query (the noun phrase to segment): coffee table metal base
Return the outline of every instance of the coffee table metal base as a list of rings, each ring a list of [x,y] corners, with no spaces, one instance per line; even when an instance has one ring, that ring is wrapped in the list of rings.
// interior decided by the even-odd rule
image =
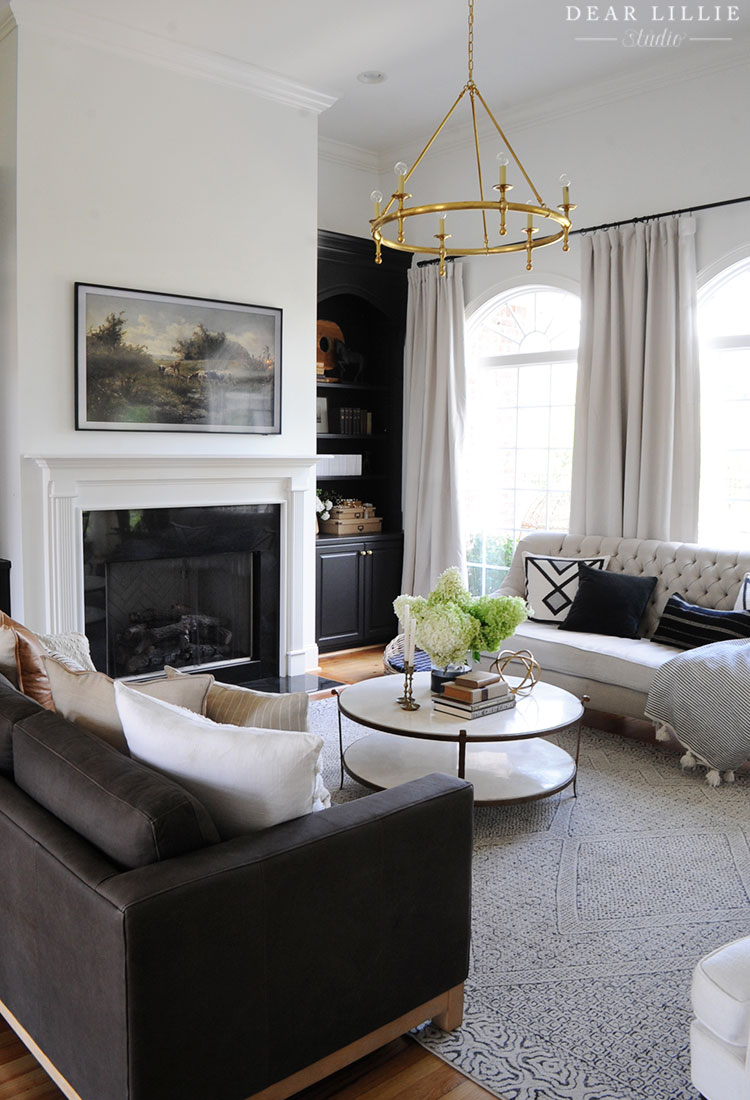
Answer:
[[[576,760],[560,747],[540,737],[512,741],[469,743],[466,747],[465,778],[474,785],[475,804],[507,804],[524,802],[546,797],[563,789],[575,780]],[[458,744],[395,737],[388,733],[374,732],[350,744],[343,753],[343,767],[352,778],[375,790],[388,789],[409,780],[419,778],[431,772],[458,774]]]

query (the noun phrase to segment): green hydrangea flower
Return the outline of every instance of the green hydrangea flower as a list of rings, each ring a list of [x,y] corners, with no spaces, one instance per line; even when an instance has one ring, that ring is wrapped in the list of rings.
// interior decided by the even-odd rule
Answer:
[[[529,614],[528,606],[521,597],[507,596],[491,596],[473,597],[463,583],[460,571],[457,567],[450,567],[441,574],[434,588],[427,598],[403,594],[396,598],[393,605],[397,617],[403,623],[407,606],[416,624],[415,640],[418,647],[428,654],[436,667],[463,664],[470,652],[474,661],[479,661],[482,651],[490,653],[497,651],[503,640],[511,636]]]

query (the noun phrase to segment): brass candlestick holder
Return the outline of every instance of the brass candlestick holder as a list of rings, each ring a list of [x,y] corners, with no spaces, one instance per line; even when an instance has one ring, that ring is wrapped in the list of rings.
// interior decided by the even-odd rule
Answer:
[[[420,704],[415,701],[413,693],[413,677],[415,669],[414,665],[410,665],[404,660],[404,688],[403,695],[396,700],[403,710],[414,711],[420,708]]]

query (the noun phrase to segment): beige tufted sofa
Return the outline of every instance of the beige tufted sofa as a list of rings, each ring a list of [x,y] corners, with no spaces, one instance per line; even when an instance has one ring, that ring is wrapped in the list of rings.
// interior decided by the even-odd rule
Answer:
[[[600,536],[584,536],[553,532],[533,532],[520,541],[499,594],[525,596],[523,553],[573,557],[609,554],[608,570],[635,575],[657,576],[657,582],[642,623],[644,638],[628,639],[559,630],[554,626],[526,621],[503,645],[503,649],[529,649],[542,666],[542,678],[579,696],[589,695],[591,708],[634,718],[643,718],[647,694],[656,669],[682,651],[650,641],[668,597],[676,592],[692,603],[716,609],[733,609],[743,575],[750,570],[750,553],[712,549],[692,544]]]

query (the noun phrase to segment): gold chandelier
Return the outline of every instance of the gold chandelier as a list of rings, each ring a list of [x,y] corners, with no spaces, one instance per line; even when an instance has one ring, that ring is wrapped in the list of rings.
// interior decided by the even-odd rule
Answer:
[[[526,270],[532,271],[532,250],[563,240],[563,251],[569,251],[568,233],[571,227],[570,212],[577,207],[570,200],[570,180],[564,173],[560,177],[563,202],[555,209],[550,209],[544,202],[516,153],[486,103],[473,79],[474,0],[468,0],[468,79],[455,101],[410,168],[403,162],[397,163],[394,170],[398,178],[397,188],[385,208],[381,209],[383,194],[373,190],[374,216],[370,222],[372,236],[376,245],[375,263],[382,263],[381,246],[403,251],[440,257],[440,275],[445,275],[445,258],[526,251],[527,256]],[[413,197],[406,189],[406,184],[467,93],[470,101],[479,197],[468,201],[451,201],[407,207],[405,202]],[[483,182],[477,119],[477,102],[482,106],[506,149],[498,154],[499,182],[492,187],[500,196],[496,199],[486,199]],[[481,212],[482,226],[482,243],[475,242],[473,246],[446,247],[446,241],[452,239],[452,234],[446,232],[446,213],[467,211]],[[406,242],[405,226],[407,220],[439,215],[439,232],[434,235],[438,245],[422,245]],[[502,243],[491,243],[488,215],[499,214],[498,234],[502,239],[508,235],[508,215],[526,215],[526,225],[518,230],[526,238]],[[533,202],[510,202],[507,194],[514,188],[506,179],[509,160],[508,153],[533,193]],[[541,231],[534,218],[547,222],[545,235],[536,236]],[[395,236],[387,237],[383,230],[387,228],[392,234],[395,227]]]

